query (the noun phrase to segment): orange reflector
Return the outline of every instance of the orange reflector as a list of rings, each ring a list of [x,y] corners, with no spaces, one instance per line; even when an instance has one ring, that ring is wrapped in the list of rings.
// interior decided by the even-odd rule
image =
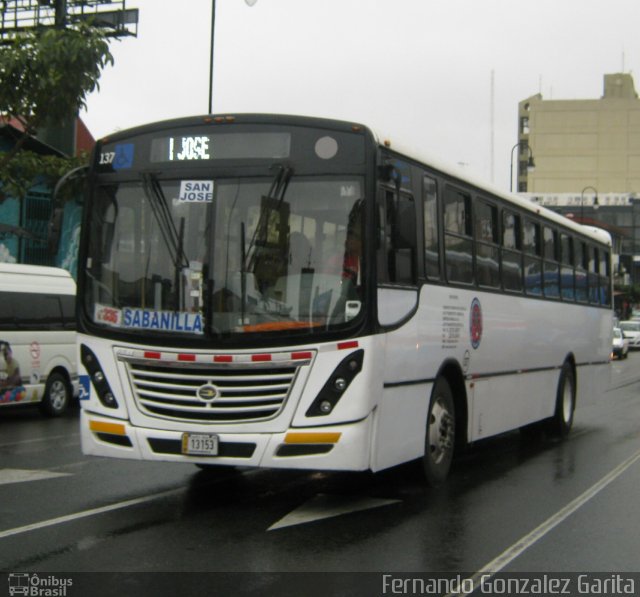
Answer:
[[[91,420],[89,423],[90,430],[94,432],[101,433],[105,433],[115,435],[126,436],[125,426],[124,424],[114,423],[95,421]]]
[[[338,442],[341,436],[341,432],[289,432],[285,437],[285,444],[334,444]]]

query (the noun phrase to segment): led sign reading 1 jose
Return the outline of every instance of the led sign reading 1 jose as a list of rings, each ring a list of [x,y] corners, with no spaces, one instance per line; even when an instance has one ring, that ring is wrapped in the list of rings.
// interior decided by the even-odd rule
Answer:
[[[168,140],[168,147],[167,160],[172,161],[177,160],[181,161],[202,160],[207,160],[211,159],[210,152],[210,138],[207,136],[188,136],[184,137],[170,137]]]
[[[168,136],[151,140],[150,162],[156,162],[189,161],[201,161],[213,159],[213,138],[208,135],[195,135]]]
[[[198,134],[198,133],[158,137],[151,139],[149,162],[187,162],[229,159],[280,159],[290,157],[291,134],[286,132],[266,132],[260,131],[250,132],[228,131],[209,134]]]

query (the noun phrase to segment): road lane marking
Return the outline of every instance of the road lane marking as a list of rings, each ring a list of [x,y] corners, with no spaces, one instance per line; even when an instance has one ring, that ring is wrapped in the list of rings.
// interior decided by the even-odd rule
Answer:
[[[493,576],[502,570],[525,551],[545,536],[551,531],[592,499],[633,465],[640,460],[640,450],[611,471],[596,483],[529,533],[524,536],[477,572],[471,578],[473,585],[473,592],[452,593],[446,597],[466,597],[476,591],[482,578]]]
[[[330,518],[354,512],[376,508],[402,502],[401,500],[393,499],[383,499],[353,496],[319,494],[275,523],[266,530],[269,531],[291,526],[309,523],[318,520]]]
[[[81,437],[79,433],[72,433],[68,434],[53,436],[49,436],[42,438],[29,439],[25,440],[21,440],[13,442],[5,443],[0,444],[0,448],[4,448],[17,446],[27,444],[31,444],[47,442],[47,443],[53,440],[62,439],[77,438]],[[71,445],[77,445],[75,443]]]
[[[149,502],[158,499],[184,493],[184,489],[180,488],[159,493],[147,496],[124,501],[59,517],[11,529],[0,531],[0,540],[6,538],[32,531],[82,519],[93,516]]]
[[[61,477],[72,476],[71,473],[56,472],[49,470],[16,469],[7,469],[0,469],[0,485],[27,482]]]

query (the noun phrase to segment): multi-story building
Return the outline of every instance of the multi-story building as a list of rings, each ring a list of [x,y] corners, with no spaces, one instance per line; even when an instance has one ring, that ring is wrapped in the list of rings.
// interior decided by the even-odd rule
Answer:
[[[517,157],[515,190],[546,206],[586,224],[598,225],[608,229],[614,236],[618,258],[615,264],[618,283],[640,283],[640,102],[630,73],[605,74],[603,96],[598,99],[574,100],[545,100],[539,93],[520,102],[518,113],[518,143],[515,147]]]

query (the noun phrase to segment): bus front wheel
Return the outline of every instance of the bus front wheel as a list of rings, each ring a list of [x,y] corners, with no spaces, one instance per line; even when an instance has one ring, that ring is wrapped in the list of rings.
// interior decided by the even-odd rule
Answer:
[[[438,486],[446,479],[452,462],[455,444],[455,410],[453,396],[449,383],[445,378],[438,378],[433,388],[428,410],[426,430],[425,449],[422,461],[423,469],[426,481],[430,486]]]

